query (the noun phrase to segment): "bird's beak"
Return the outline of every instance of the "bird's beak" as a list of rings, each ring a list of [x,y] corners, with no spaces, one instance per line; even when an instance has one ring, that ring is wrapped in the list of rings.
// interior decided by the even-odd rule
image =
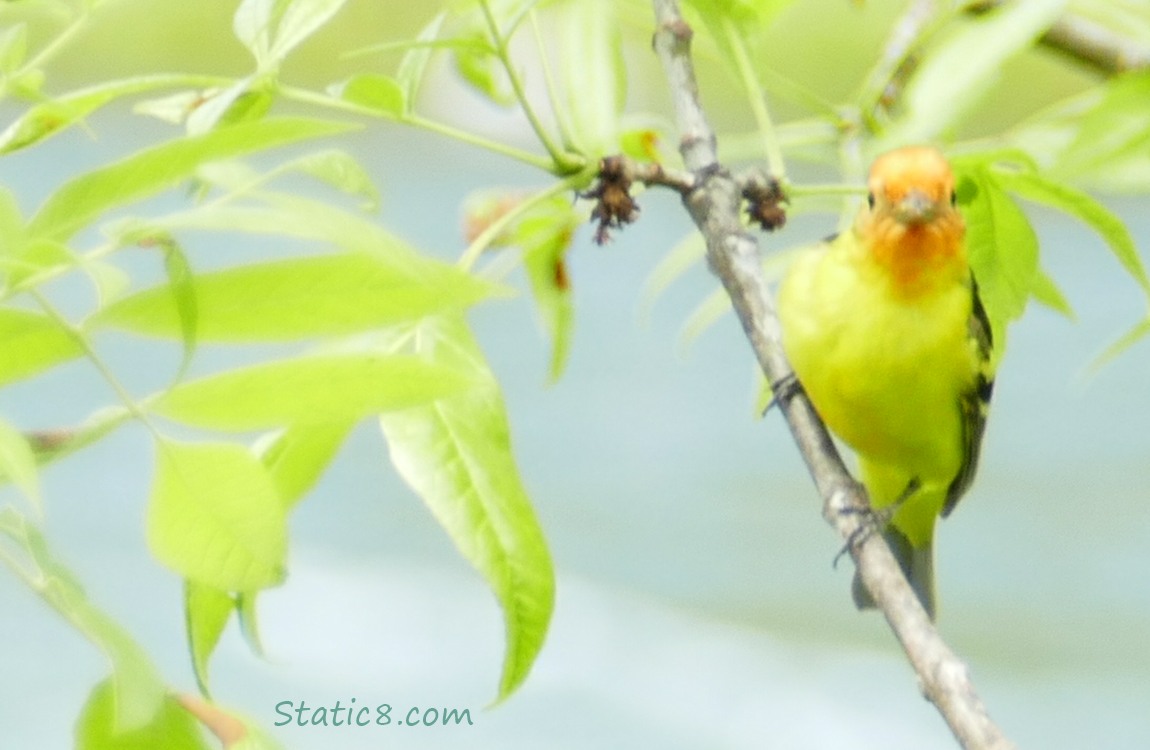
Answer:
[[[918,189],[911,189],[900,202],[896,204],[894,214],[898,221],[906,225],[919,225],[929,222],[935,217],[937,209],[936,202],[924,192]]]

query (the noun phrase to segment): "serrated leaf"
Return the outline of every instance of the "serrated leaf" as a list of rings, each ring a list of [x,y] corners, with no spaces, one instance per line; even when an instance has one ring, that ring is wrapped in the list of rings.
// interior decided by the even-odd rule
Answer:
[[[179,384],[160,396],[151,407],[155,413],[191,425],[221,430],[247,431],[288,425],[354,421],[372,414],[417,406],[468,388],[471,382],[462,372],[410,356],[386,356],[376,353],[355,352],[348,354],[325,354],[308,356],[245,367]]]
[[[146,725],[127,732],[118,731],[114,720],[118,699],[111,679],[99,683],[94,687],[80,713],[75,726],[76,750],[154,750],[159,747],[168,750],[209,750],[210,746],[204,740],[196,721],[175,699],[165,696],[157,712]]]
[[[228,592],[187,580],[184,587],[184,605],[189,649],[198,687],[202,695],[210,697],[209,682],[209,665],[210,659],[229,620],[237,605]]]
[[[0,341],[4,342],[4,355],[0,357],[0,385],[35,375],[56,365],[78,357],[83,353],[83,348],[70,331],[64,329],[55,321],[43,315],[13,308],[1,308],[0,313]]]
[[[0,134],[0,154],[16,151],[39,142],[78,122],[102,107],[120,98],[146,91],[180,85],[188,80],[188,76],[159,75],[112,81],[76,91],[56,98],[41,102],[29,108]]]
[[[42,500],[36,459],[32,449],[24,435],[5,421],[0,418],[0,476],[16,485],[33,504],[37,511],[42,510]]]
[[[315,484],[336,455],[354,426],[354,421],[341,421],[294,425],[272,435],[253,448],[255,454],[267,468],[286,511],[290,512]]]
[[[354,76],[337,87],[337,95],[343,100],[367,109],[389,118],[401,118],[407,113],[408,105],[403,89],[397,81],[389,76],[365,73]]]
[[[895,145],[933,140],[960,120],[979,97],[989,89],[1004,63],[1028,47],[1064,12],[1068,0],[1032,0],[1024,3],[1005,3],[967,22],[962,28],[924,56],[919,67],[906,86],[901,101],[902,113],[875,148],[882,152]]]
[[[110,713],[103,713],[104,724],[116,733],[131,732],[150,725],[162,711],[166,689],[146,654],[121,626],[91,602],[70,571],[53,557],[41,533],[11,509],[0,508],[0,531],[15,542],[28,559],[29,570],[25,571],[24,580],[34,592],[106,655],[112,665],[110,688],[113,698]]]
[[[157,443],[157,467],[147,511],[147,540],[152,553],[159,561],[190,581],[225,591],[243,591],[278,585],[285,576],[287,537],[286,518],[267,470],[243,446],[220,443],[193,444],[164,440]]]
[[[203,135],[179,139],[146,149],[113,164],[81,175],[71,180],[51,195],[30,222],[28,235],[63,241],[107,210],[166,190],[191,176],[197,167],[206,162],[230,158],[287,144],[346,132],[351,127],[343,123],[297,118],[278,118],[240,124]]]
[[[514,461],[505,409],[499,387],[470,331],[460,316],[450,314],[417,326],[418,336],[407,338],[421,353],[446,366],[468,372],[479,384],[464,393],[423,406],[381,416],[381,423],[393,464],[401,476],[420,496],[463,555],[486,579],[498,598],[505,617],[507,644],[498,697],[505,698],[524,681],[543,643],[552,612],[554,597],[554,578],[549,551]]]
[[[199,341],[280,341],[368,330],[397,322],[414,319],[446,309],[461,309],[489,295],[494,287],[451,267],[426,260],[417,274],[409,272],[402,252],[398,268],[382,255],[377,253],[344,253],[273,261],[204,274],[196,277],[197,337]],[[94,326],[112,326],[150,335],[173,337],[182,335],[180,317],[167,284],[128,296],[97,312],[88,323]]]

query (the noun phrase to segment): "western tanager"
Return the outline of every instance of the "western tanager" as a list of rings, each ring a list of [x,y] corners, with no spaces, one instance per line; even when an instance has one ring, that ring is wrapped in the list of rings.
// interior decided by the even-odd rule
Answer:
[[[968,263],[964,242],[965,225],[957,207],[953,173],[943,154],[931,147],[906,147],[884,154],[875,161],[869,175],[867,204],[862,206],[851,229],[802,254],[790,268],[780,288],[778,301],[785,350],[799,381],[825,424],[857,453],[863,481],[874,509],[891,513],[883,533],[927,612],[935,617],[932,545],[936,516],[948,514],[973,481],[993,383],[990,328]],[[854,600],[860,608],[875,605],[855,575]]]

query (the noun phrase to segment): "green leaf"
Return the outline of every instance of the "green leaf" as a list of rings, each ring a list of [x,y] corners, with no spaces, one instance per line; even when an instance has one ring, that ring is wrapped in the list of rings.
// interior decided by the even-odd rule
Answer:
[[[17,71],[26,58],[27,48],[27,24],[22,22],[13,24],[8,28],[0,31],[0,71],[7,76]]]
[[[1008,171],[999,169],[994,171],[994,179],[1006,189],[1026,199],[1055,208],[1078,219],[1098,233],[1118,260],[1146,293],[1150,297],[1150,282],[1133,239],[1127,227],[1119,217],[1089,195],[1077,189],[1029,171]]]
[[[42,498],[40,490],[39,476],[36,459],[31,447],[24,435],[5,421],[0,418],[0,476],[14,483],[31,502],[38,511],[42,510]]]
[[[515,241],[524,251],[524,263],[543,325],[552,343],[552,355],[548,378],[553,382],[559,379],[566,364],[573,332],[574,314],[572,291],[565,258],[581,218],[570,201],[562,196],[539,205],[521,220],[515,229]]]
[[[209,684],[209,661],[236,606],[229,592],[187,580],[184,589],[184,599],[186,626],[193,666],[199,691],[205,696],[210,697]]]
[[[1073,138],[1059,156],[1052,168],[1052,173],[1060,177],[1073,177],[1106,186],[1121,187],[1124,182],[1144,190],[1148,183],[1144,170],[1150,161],[1150,71],[1138,71],[1119,76],[1105,84],[1101,98],[1085,110],[1075,113]]]
[[[285,165],[283,170],[302,172],[322,181],[348,195],[362,199],[361,208],[366,212],[373,212],[379,207],[380,196],[371,177],[361,164],[353,157],[341,150],[330,149],[308,154]]]
[[[626,99],[626,72],[622,49],[622,28],[618,15],[618,4],[612,0],[586,0],[576,3],[565,3],[556,9],[556,25],[561,31],[558,63],[569,116],[564,118],[574,145],[584,153],[596,157],[619,149],[620,116]]]
[[[404,91],[399,82],[392,78],[384,75],[364,73],[354,76],[335,88],[335,94],[345,101],[355,104],[389,118],[402,118],[407,112],[409,108]]]
[[[172,298],[172,303],[178,318],[183,349],[183,361],[179,371],[181,375],[185,372],[190,363],[196,347],[198,322],[198,306],[192,269],[186,255],[177,241],[170,236],[159,239],[158,243],[164,255],[164,265]]]
[[[315,484],[336,455],[356,422],[349,420],[342,422],[326,422],[294,425],[271,435],[253,447],[255,454],[267,468],[286,511],[290,512],[301,499]]]
[[[967,222],[967,248],[971,264],[992,329],[995,363],[1000,359],[1006,348],[1006,325],[1021,316],[1037,283],[1039,272],[1037,238],[1025,214],[983,168],[966,172],[962,176],[974,184],[976,191],[964,211]]]
[[[493,286],[446,265],[425,260],[417,272],[409,272],[401,250],[400,264],[393,263],[381,253],[354,252],[279,260],[199,275],[194,281],[197,304],[197,336],[200,341],[284,341],[325,335],[354,333],[417,318],[443,310],[463,308],[493,293]],[[123,298],[95,314],[88,323],[94,326],[113,326],[152,336],[181,337],[183,329],[170,287],[166,284]]]
[[[266,653],[262,643],[258,622],[257,602],[259,592],[255,591],[239,592],[237,599],[237,610],[242,635],[253,653],[261,657]]]
[[[295,142],[338,134],[351,129],[347,124],[298,118],[278,118],[240,124],[203,135],[179,139],[139,152],[121,161],[74,178],[52,194],[32,219],[29,228],[29,235],[64,241],[107,210],[169,189],[192,175],[197,167],[206,162],[230,158]]]
[[[1115,359],[1132,346],[1150,335],[1150,315],[1148,317],[1140,321],[1130,330],[1107,348],[1092,364],[1090,370],[1096,371]]]
[[[386,356],[372,352],[314,355],[245,367],[177,385],[159,397],[152,406],[154,413],[192,425],[221,430],[247,431],[287,425],[353,421],[372,414],[416,406],[463,390],[472,384],[463,372],[410,356]]]
[[[233,29],[237,37],[252,53],[261,69],[274,68],[297,46],[321,27],[344,5],[345,0],[243,0],[233,19]]]
[[[428,64],[431,58],[432,48],[430,44],[437,39],[447,15],[445,10],[437,14],[425,25],[416,38],[416,43],[425,43],[413,47],[407,51],[401,61],[396,73],[396,79],[403,92],[404,100],[409,108],[415,106]]]
[[[147,514],[147,540],[154,556],[162,563],[193,582],[226,591],[242,591],[278,585],[284,579],[287,538],[286,517],[267,471],[244,447],[232,444],[212,443],[191,444],[164,440],[157,443],[158,461]]]
[[[166,690],[158,674],[145,653],[121,626],[92,603],[69,570],[53,558],[41,533],[10,508],[0,508],[0,533],[12,540],[27,558],[26,568],[19,571],[26,584],[51,607],[104,653],[112,664],[111,690],[114,699],[109,713],[104,712],[105,721],[116,733],[133,731],[153,724],[162,711]]]
[[[0,308],[0,341],[4,341],[4,354],[0,359],[0,385],[23,379],[35,375],[56,365],[83,355],[83,348],[72,333],[62,328],[58,323],[44,315],[13,308]]]
[[[186,110],[184,121],[189,135],[203,135],[221,126],[259,120],[269,111],[275,99],[274,83],[265,77],[250,76],[239,80],[223,90],[210,90],[202,93],[193,106]]]
[[[931,141],[958,122],[982,94],[989,90],[1004,63],[1031,45],[1065,10],[1068,0],[1033,0],[1022,3],[1006,3],[967,22],[955,33],[924,55],[916,72],[907,84],[901,99],[902,113],[875,148],[876,152],[907,143]]]
[[[1069,302],[1062,291],[1054,281],[1044,269],[1039,268],[1032,293],[1036,301],[1072,320],[1076,319],[1075,314]]]
[[[156,75],[112,81],[76,91],[60,97],[39,103],[29,108],[0,134],[0,154],[11,152],[37,143],[77,123],[98,109],[120,98],[146,91],[181,85],[189,80],[189,76],[173,75]]]
[[[461,316],[449,315],[415,326],[416,336],[403,337],[421,353],[446,366],[468,371],[479,384],[467,391],[428,405],[381,416],[381,426],[388,443],[391,459],[400,475],[420,496],[464,556],[482,574],[496,594],[505,615],[507,645],[498,698],[505,698],[524,681],[543,643],[553,607],[554,576],[546,543],[515,464],[504,403],[497,382]]]
[[[77,720],[75,729],[77,750],[154,750],[159,747],[168,750],[209,750],[196,721],[174,698],[165,696],[158,711],[146,725],[126,732],[118,731],[115,720],[118,699],[113,680],[109,679],[99,683],[94,687]]]
[[[295,48],[330,20],[345,4],[346,0],[290,0],[280,17],[276,32],[276,37],[270,51],[270,57],[277,61],[284,59]]]

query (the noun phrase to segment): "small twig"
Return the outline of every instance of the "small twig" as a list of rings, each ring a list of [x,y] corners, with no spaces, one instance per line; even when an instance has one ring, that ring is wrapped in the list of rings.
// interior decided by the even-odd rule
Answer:
[[[853,542],[849,548],[862,580],[886,618],[919,677],[924,693],[937,707],[965,749],[1002,750],[1013,747],[988,716],[969,679],[966,666],[942,640],[922,608],[880,534],[858,534],[869,508],[864,489],[850,477],[826,430],[803,392],[796,392],[778,402],[824,502],[823,515],[845,541]],[[762,370],[773,388],[785,383],[793,373],[782,351],[780,325],[762,273],[757,243],[742,225],[738,215],[742,196],[738,182],[717,162],[716,139],[699,101],[690,48],[692,30],[682,17],[676,0],[653,0],[657,22],[655,45],[671,89],[685,166],[695,174],[695,187],[684,195],[684,204],[706,240],[708,263],[725,287]]]

